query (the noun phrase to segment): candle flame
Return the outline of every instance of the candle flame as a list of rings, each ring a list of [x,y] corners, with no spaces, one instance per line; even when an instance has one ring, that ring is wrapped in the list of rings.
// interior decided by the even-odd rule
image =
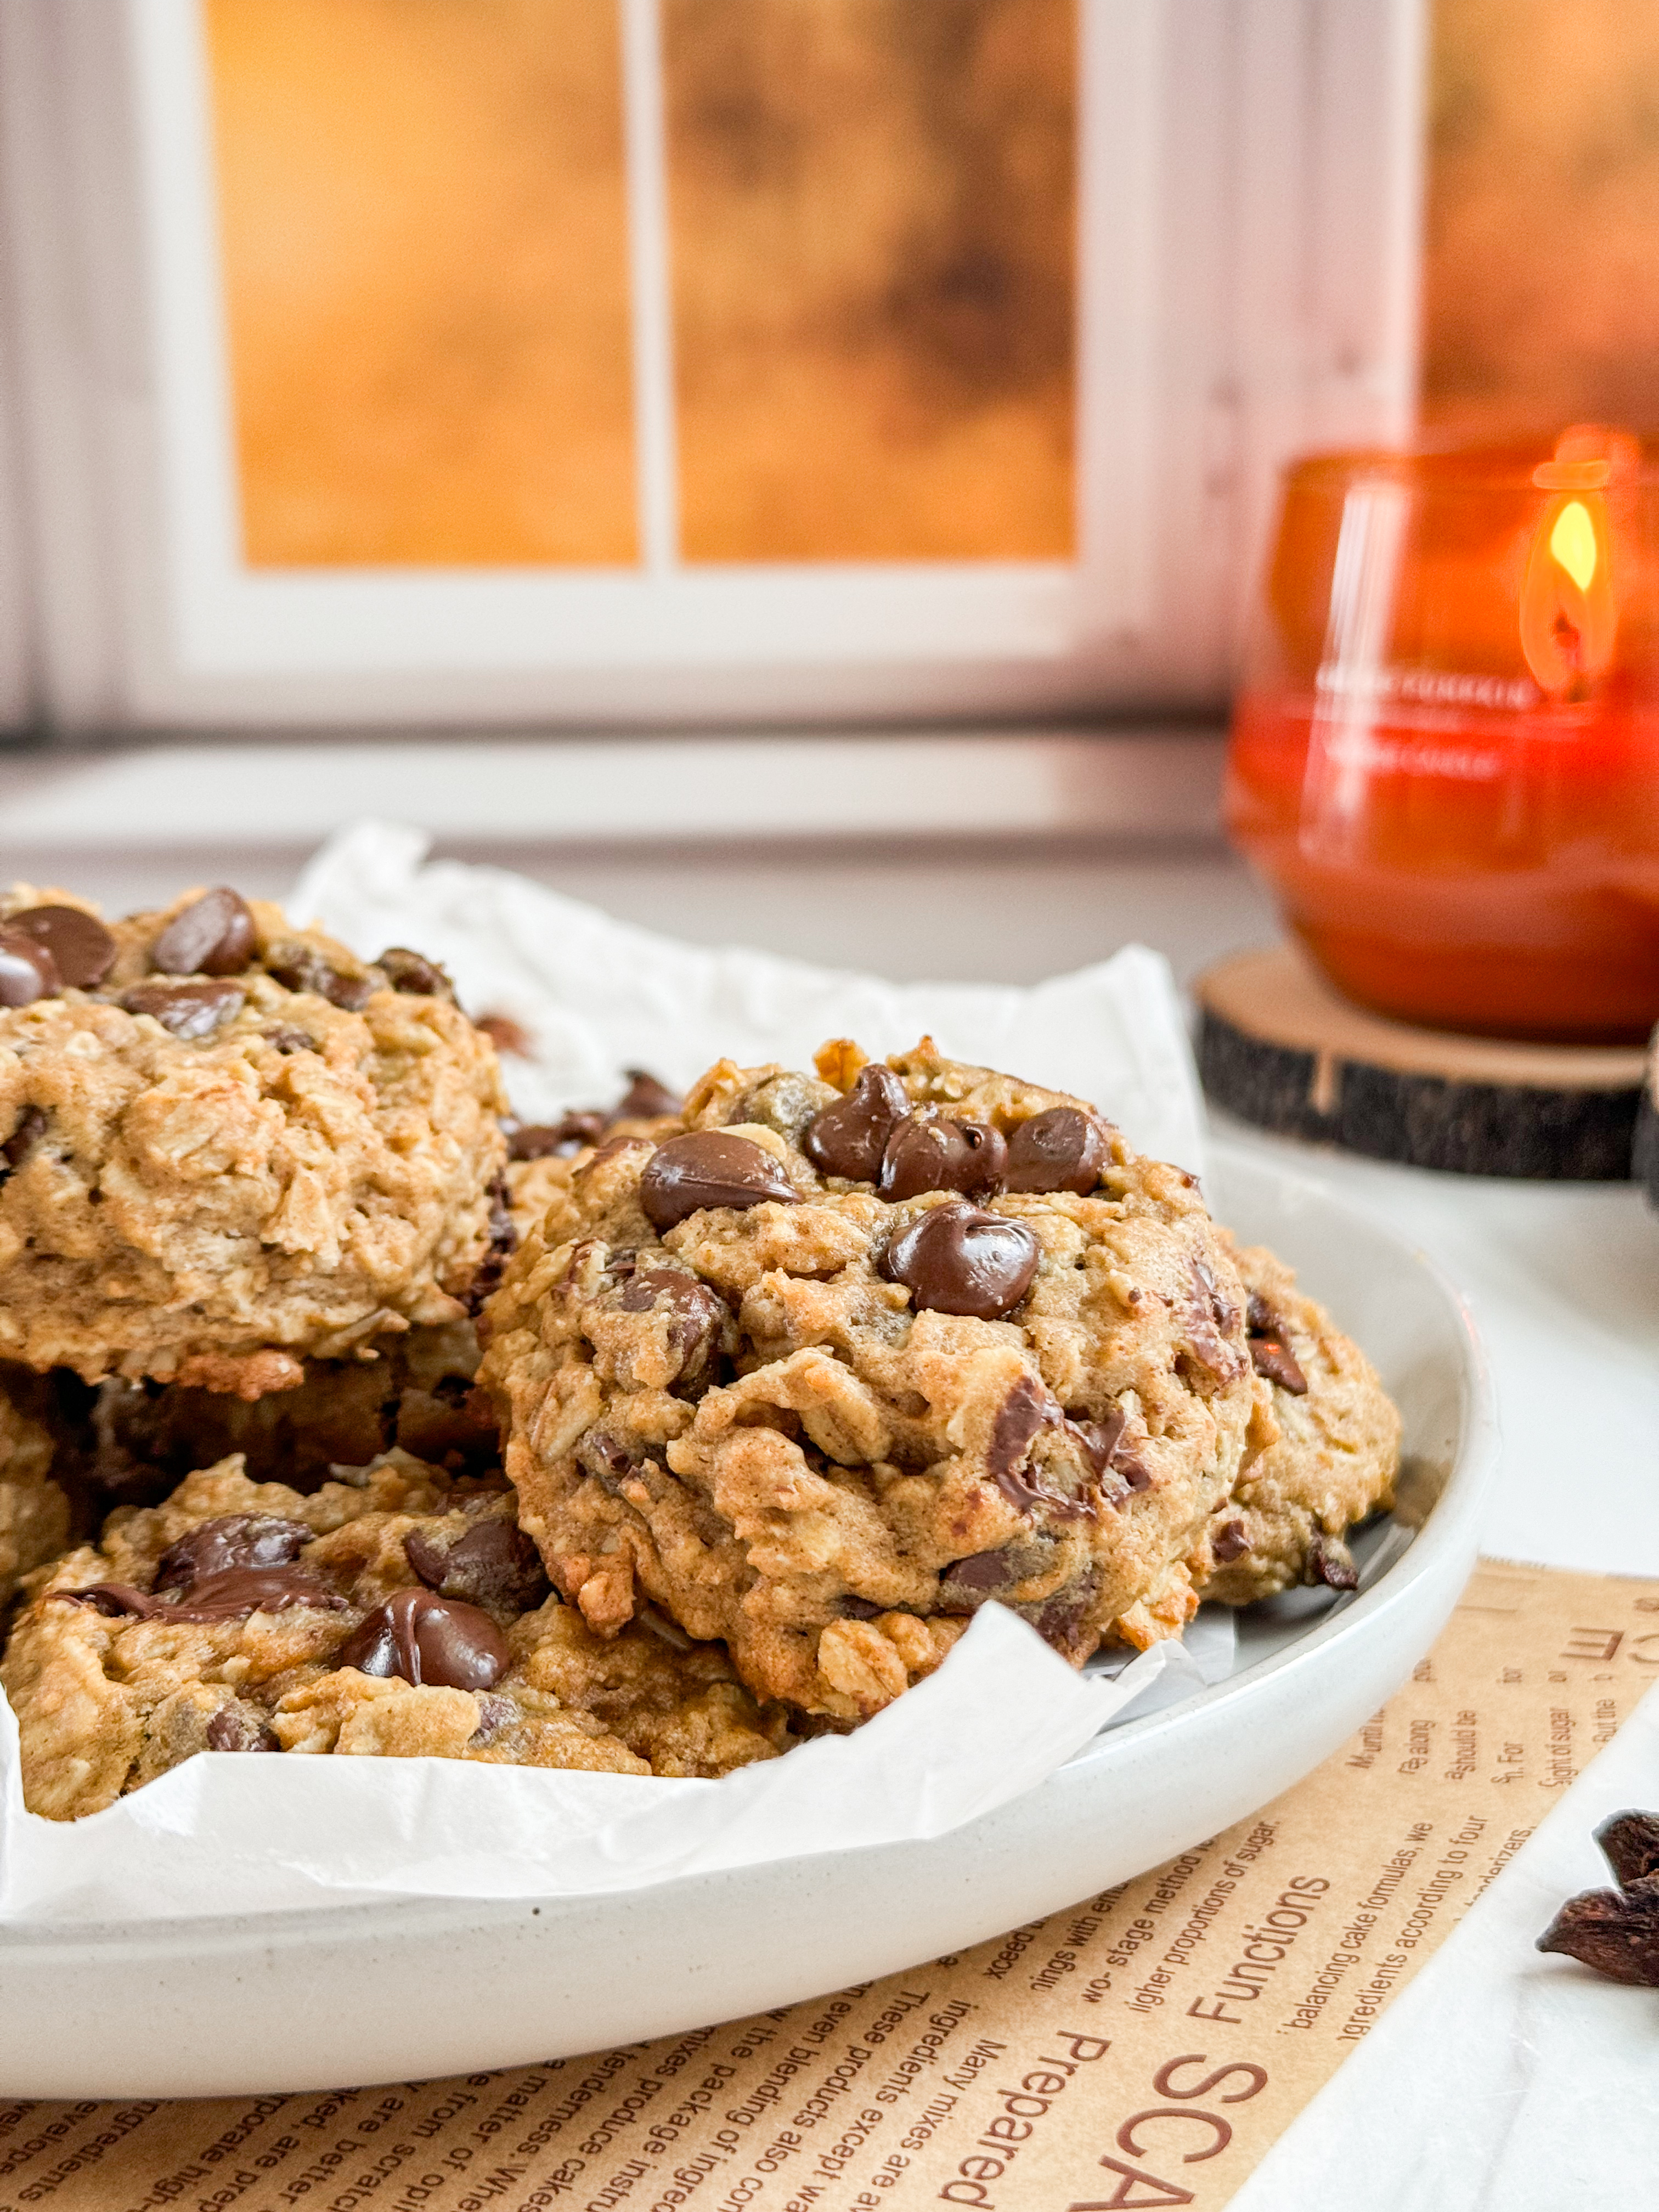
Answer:
[[[1548,495],[1534,532],[1521,594],[1519,636],[1528,666],[1542,690],[1556,698],[1579,696],[1612,660],[1619,615],[1613,587],[1607,488],[1613,479],[1631,473],[1638,448],[1623,434],[1583,425],[1563,434],[1553,459],[1534,469],[1533,482]]]
[[[1574,499],[1562,509],[1548,538],[1551,553],[1582,592],[1588,592],[1598,564],[1595,530],[1591,517],[1582,501]]]

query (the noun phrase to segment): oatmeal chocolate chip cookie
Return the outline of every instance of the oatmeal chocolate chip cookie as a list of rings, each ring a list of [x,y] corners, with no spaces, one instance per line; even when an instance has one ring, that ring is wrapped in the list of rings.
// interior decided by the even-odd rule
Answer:
[[[302,1379],[295,1388],[250,1401],[187,1385],[109,1377],[82,1392],[83,1407],[64,1426],[61,1460],[68,1474],[83,1482],[106,1514],[112,1505],[158,1504],[191,1471],[240,1452],[251,1480],[283,1481],[301,1492],[315,1490],[338,1466],[358,1467],[397,1447],[456,1476],[488,1477],[499,1467],[499,1444],[493,1408],[473,1385],[479,1350],[472,1323],[459,1322],[373,1339],[354,1359],[304,1361]]]
[[[368,965],[318,933],[292,929],[277,908],[216,889],[108,926],[64,895],[17,889],[0,903],[0,1358],[99,1376],[155,1376],[252,1396],[299,1383],[301,1356],[338,1357],[380,1330],[454,1319],[493,1236],[505,1234],[499,1079],[493,1046],[467,1022],[440,972],[398,947]]]
[[[54,1442],[49,1430],[9,1395],[0,1377],[0,1618],[3,1614],[23,1576],[62,1552],[69,1542],[71,1530],[70,1500],[63,1487],[52,1479]]]
[[[1304,1584],[1352,1589],[1358,1578],[1344,1537],[1352,1525],[1392,1505],[1401,1434],[1400,1416],[1365,1356],[1316,1303],[1297,1291],[1294,1273],[1267,1249],[1235,1249],[1232,1255],[1249,1293],[1247,1320],[1250,1354],[1257,1373],[1272,1386],[1279,1438],[1242,1471],[1232,1495],[1212,1517],[1206,1537],[1209,1565],[1199,1582],[1201,1597],[1237,1607]]]
[[[824,1048],[818,1076],[720,1062],[691,1091],[680,1131],[664,1140],[619,1133],[570,1163],[484,1312],[482,1381],[498,1401],[523,1524],[535,1534],[556,1584],[601,1634],[616,1633],[651,1602],[697,1638],[726,1640],[739,1673],[757,1692],[842,1723],[868,1716],[939,1663],[981,1602],[1005,1601],[1079,1663],[1108,1638],[1142,1646],[1179,1632],[1195,1605],[1187,1562],[1247,1456],[1273,1436],[1268,1388],[1249,1364],[1242,1281],[1188,1175],[1141,1157],[1085,1103],[941,1057],[928,1042],[879,1066],[845,1042]]]
[[[62,1820],[94,1812],[201,1750],[454,1757],[487,1762],[670,1775],[719,1775],[789,1747],[781,1711],[764,1711],[736,1680],[724,1654],[646,1619],[614,1641],[596,1638],[575,1609],[550,1595],[534,1544],[517,1528],[507,1493],[477,1495],[400,1452],[309,1494],[247,1479],[237,1457],[191,1475],[161,1506],[114,1513],[102,1539],[37,1573],[0,1665],[0,1680],[19,1717],[25,1799],[33,1811]]]

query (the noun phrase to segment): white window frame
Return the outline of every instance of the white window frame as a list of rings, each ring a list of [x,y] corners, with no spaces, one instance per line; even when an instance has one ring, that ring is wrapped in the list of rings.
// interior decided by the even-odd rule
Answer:
[[[1252,556],[1283,455],[1312,442],[1398,435],[1412,419],[1424,0],[1080,0],[1075,558],[1070,561],[684,565],[675,554],[673,431],[657,0],[621,0],[643,558],[637,568],[252,569],[242,560],[201,0],[0,0],[0,152],[15,270],[11,305],[21,397],[24,514],[39,706],[67,731],[132,726],[672,723],[1009,716],[1214,703],[1223,693]]]

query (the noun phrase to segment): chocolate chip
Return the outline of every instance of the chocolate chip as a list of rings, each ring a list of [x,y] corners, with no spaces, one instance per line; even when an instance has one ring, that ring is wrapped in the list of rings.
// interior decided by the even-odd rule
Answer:
[[[867,1621],[878,1618],[885,1608],[875,1601],[849,1593],[842,1595],[838,1603],[838,1612],[842,1617]]]
[[[1248,1345],[1255,1372],[1295,1395],[1305,1395],[1308,1389],[1305,1376],[1290,1347],[1284,1320],[1257,1292],[1250,1292],[1247,1311]]]
[[[279,1740],[266,1723],[258,1708],[245,1701],[233,1699],[214,1714],[206,1725],[206,1742],[211,1750],[225,1753],[273,1753],[281,1751]]]
[[[149,1618],[155,1612],[163,1609],[146,1593],[130,1584],[108,1581],[76,1589],[57,1589],[46,1593],[50,1600],[78,1604],[106,1617]]]
[[[24,1108],[10,1135],[0,1147],[0,1157],[3,1157],[9,1170],[15,1170],[21,1164],[48,1126],[47,1115],[40,1108],[31,1105]]]
[[[1316,1532],[1309,1544],[1307,1578],[1310,1583],[1316,1582],[1337,1591],[1349,1591],[1358,1588],[1358,1569],[1346,1545],[1340,1539]]]
[[[1569,1955],[1606,1978],[1630,1985],[1659,1987],[1659,1879],[1650,1876],[1635,1881],[1619,1890],[1586,1891],[1569,1899],[1536,1943],[1539,1951]]]
[[[280,1053],[287,1054],[300,1051],[316,1051],[317,1042],[309,1033],[290,1025],[280,1025],[263,1033],[266,1042]]]
[[[630,1067],[623,1071],[629,1079],[629,1088],[611,1110],[607,1120],[651,1119],[678,1115],[683,1109],[684,1101],[647,1071]]]
[[[453,986],[444,969],[416,952],[401,946],[392,946],[382,951],[376,964],[385,972],[391,988],[397,992],[440,998],[453,1001],[454,997]]]
[[[763,1202],[797,1203],[799,1197],[780,1163],[754,1141],[719,1130],[694,1132],[672,1138],[654,1151],[640,1181],[640,1201],[648,1220],[661,1233],[703,1208],[748,1209]]]
[[[1021,1577],[1008,1548],[971,1555],[954,1561],[944,1571],[940,1578],[941,1595],[952,1589],[981,1595],[1013,1586]]]
[[[222,887],[207,892],[176,914],[155,940],[149,955],[153,970],[168,975],[227,976],[240,973],[252,960],[258,939],[252,912],[236,891]]]
[[[987,1474],[1012,1504],[1022,1511],[1057,1501],[1045,1487],[1030,1478],[1023,1465],[1038,1433],[1060,1419],[1059,1409],[1042,1385],[1028,1376],[1022,1376],[1012,1387],[997,1411],[987,1455]]]
[[[1042,1112],[1018,1126],[1009,1140],[1006,1187],[1010,1192],[1038,1194],[1066,1191],[1082,1195],[1092,1192],[1110,1155],[1108,1132],[1097,1117],[1075,1107],[1057,1107]]]
[[[643,1459],[627,1445],[605,1430],[592,1430],[584,1436],[576,1447],[575,1456],[586,1472],[593,1476],[611,1496],[619,1494],[623,1484],[643,1465]]]
[[[372,994],[374,984],[368,976],[347,975],[337,969],[316,949],[301,940],[283,940],[268,948],[263,963],[268,974],[288,990],[319,995],[345,1011],[359,1011]]]
[[[507,1131],[508,1157],[516,1162],[551,1156],[567,1156],[599,1141],[607,1125],[606,1118],[598,1112],[568,1113],[555,1124],[514,1124]]]
[[[492,1688],[511,1662],[508,1645],[489,1615],[475,1606],[439,1595],[426,1589],[401,1589],[373,1611],[334,1653],[332,1664],[381,1678],[398,1676],[413,1685],[441,1686],[471,1691]]]
[[[1096,1650],[1099,1638],[1091,1621],[1098,1592],[1098,1573],[1091,1567],[1073,1583],[1044,1602],[1031,1617],[1032,1624],[1046,1643],[1072,1664],[1080,1666]]]
[[[1189,1261],[1188,1290],[1183,1313],[1187,1339],[1186,1357],[1204,1370],[1215,1384],[1230,1383],[1243,1372],[1244,1360],[1230,1338],[1240,1322],[1240,1313],[1221,1286],[1206,1260],[1200,1257]]]
[[[1121,1407],[1113,1407],[1101,1420],[1080,1414],[1067,1414],[1064,1426],[1083,1453],[1109,1504],[1118,1504],[1129,1491],[1143,1491],[1152,1486],[1152,1475],[1138,1457],[1125,1449],[1122,1441],[1127,1418]]]
[[[1249,1540],[1245,1525],[1242,1519],[1235,1518],[1225,1522],[1211,1535],[1211,1550],[1213,1559],[1219,1565],[1228,1564],[1240,1557],[1248,1548]]]
[[[908,1116],[893,1127],[884,1155],[878,1188],[883,1198],[897,1202],[934,1190],[950,1190],[976,1196],[993,1195],[1000,1184],[1008,1150],[1000,1133],[988,1125],[918,1115]]]
[[[264,1568],[290,1565],[312,1540],[313,1533],[305,1524],[272,1516],[241,1513],[216,1517],[189,1529],[162,1553],[153,1579],[153,1590],[191,1590],[204,1579],[233,1568]]]
[[[55,962],[46,946],[27,935],[0,926],[0,1006],[20,1007],[57,995],[61,986]]]
[[[1612,1816],[1595,1831],[1595,1839],[1621,1887],[1659,1873],[1659,1816],[1632,1809]]]
[[[414,1529],[404,1539],[404,1549],[410,1566],[422,1583],[444,1595],[519,1613],[532,1610],[547,1597],[549,1586],[534,1540],[509,1520],[495,1516],[477,1522],[447,1545],[424,1529]]]
[[[246,993],[235,983],[205,982],[140,983],[124,992],[120,1003],[131,1014],[150,1017],[181,1041],[201,1041],[236,1014],[244,1004]]]
[[[6,933],[21,933],[41,945],[51,955],[61,987],[90,989],[102,982],[114,963],[117,947],[112,934],[97,918],[80,909],[61,905],[46,905],[25,909],[8,916],[0,927]]]
[[[204,1577],[176,1600],[165,1594],[152,1595],[125,1583],[100,1583],[79,1590],[58,1590],[48,1594],[54,1598],[86,1605],[106,1615],[195,1623],[216,1623],[247,1617],[256,1611],[276,1612],[302,1605],[331,1609],[342,1607],[345,1600],[308,1570],[297,1565],[270,1567],[234,1567]]]
[[[720,1347],[732,1318],[730,1310],[717,1292],[700,1280],[672,1270],[656,1268],[633,1272],[615,1298],[616,1308],[626,1313],[665,1313],[668,1316],[668,1341],[678,1361],[675,1380],[699,1380]]]
[[[470,1314],[477,1316],[486,1301],[499,1286],[507,1263],[518,1245],[518,1231],[510,1209],[505,1176],[498,1172],[489,1187],[489,1209],[487,1219],[488,1242],[464,1301]]]
[[[984,1212],[957,1199],[924,1213],[890,1239],[880,1261],[884,1273],[909,1289],[915,1308],[989,1320],[1000,1318],[1018,1305],[1031,1285],[1042,1252],[1036,1236],[1024,1223]]]
[[[476,1018],[474,1026],[491,1038],[498,1051],[526,1060],[533,1060],[535,1056],[533,1042],[524,1026],[510,1016],[497,1012],[488,1012]]]
[[[850,1091],[816,1115],[802,1133],[801,1149],[819,1172],[850,1180],[874,1182],[881,1173],[884,1153],[896,1125],[909,1113],[909,1099],[899,1076],[882,1063],[869,1062],[860,1070]]]

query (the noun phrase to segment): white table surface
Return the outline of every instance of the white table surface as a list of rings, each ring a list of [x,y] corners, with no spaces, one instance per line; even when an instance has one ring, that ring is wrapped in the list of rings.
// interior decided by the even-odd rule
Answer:
[[[896,976],[1031,981],[1100,957],[1133,937],[1166,951],[1183,981],[1210,958],[1274,933],[1268,901],[1214,837],[1215,749],[1192,740],[1160,782],[1156,756],[1067,753],[931,756],[953,778],[984,762],[996,771],[972,804],[952,800],[949,837],[921,834],[931,784],[911,744],[842,756],[858,787],[817,818],[795,756],[754,749],[713,764],[730,781],[777,769],[800,802],[750,811],[732,836],[719,805],[676,823],[700,782],[681,751],[676,790],[639,831],[606,806],[592,757],[580,819],[556,820],[556,749],[531,747],[486,765],[477,750],[430,743],[410,751],[421,813],[442,834],[453,793],[470,791],[458,850],[514,866],[629,918],[705,942],[742,941]],[[1588,1828],[1620,1802],[1659,1803],[1659,1714],[1603,1753],[1525,1853],[1237,2199],[1241,2212],[1494,2206],[1506,2212],[1553,2212],[1581,2203],[1659,2204],[1659,2000],[1576,1976],[1545,1985],[1504,1916],[1530,1930],[1540,1896],[1600,1879]],[[1571,1568],[1659,1577],[1659,1222],[1632,1187],[1522,1184],[1444,1176],[1310,1151],[1226,1125],[1243,1143],[1295,1164],[1419,1240],[1465,1290],[1492,1352],[1506,1445],[1484,1541],[1492,1555]],[[308,836],[365,809],[398,813],[395,750],[357,748],[331,785],[324,751],[250,746],[199,754],[9,763],[0,769],[0,813],[14,871],[70,884],[119,909],[204,879],[279,896]],[[1398,2124],[1365,2130],[1364,2182],[1353,2162],[1364,2113],[1380,2109]],[[274,777],[287,793],[274,828],[259,829]],[[647,774],[650,757],[635,754],[629,780]],[[879,794],[899,793],[887,829]]]

